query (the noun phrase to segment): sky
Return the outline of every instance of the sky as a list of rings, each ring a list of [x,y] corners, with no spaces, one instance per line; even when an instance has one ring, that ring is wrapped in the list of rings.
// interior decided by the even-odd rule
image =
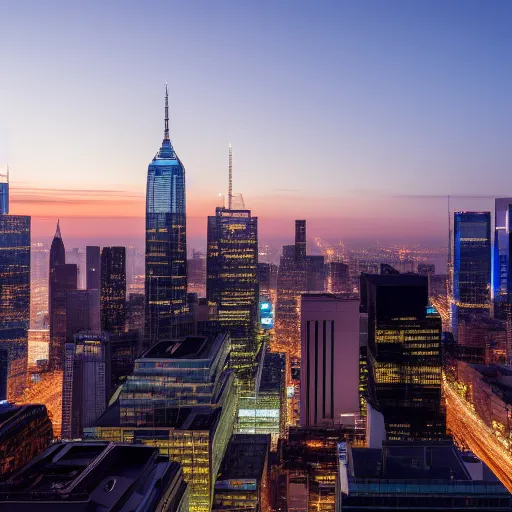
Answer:
[[[0,1],[0,164],[9,164],[11,181],[11,213],[33,215],[33,239],[52,235],[59,216],[64,236],[88,239],[130,237],[143,239],[146,171],[163,138],[164,83],[169,82],[171,140],[186,169],[188,237],[206,238],[206,216],[213,213],[227,187],[228,143],[233,144],[234,186],[259,220],[260,237],[293,237],[293,218],[307,218],[309,236],[373,239],[444,239],[447,233],[446,195],[477,196],[511,195],[510,176],[512,160],[512,3],[505,1],[304,1],[298,0],[136,1]],[[467,208],[468,200],[460,197],[461,208]]]

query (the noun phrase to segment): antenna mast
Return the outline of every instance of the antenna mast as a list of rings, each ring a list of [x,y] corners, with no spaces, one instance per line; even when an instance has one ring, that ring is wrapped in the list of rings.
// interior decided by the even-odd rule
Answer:
[[[229,145],[229,167],[228,188],[228,209],[231,210],[232,208],[232,196],[233,198],[232,189],[232,146],[230,142]]]

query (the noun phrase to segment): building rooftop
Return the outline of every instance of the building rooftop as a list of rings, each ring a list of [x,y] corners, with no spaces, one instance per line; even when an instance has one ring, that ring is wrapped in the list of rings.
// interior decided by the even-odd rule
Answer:
[[[15,429],[18,425],[26,419],[36,414],[43,416],[47,415],[45,405],[38,404],[22,405],[14,405],[4,400],[0,402],[0,441],[6,436],[8,436],[13,428]]]
[[[79,511],[101,510],[106,511],[146,511],[155,510],[172,484],[178,502],[186,491],[186,485],[183,480],[181,467],[177,463],[160,456],[157,448],[102,442],[60,442],[54,444],[0,486],[0,508],[4,511],[33,510],[52,511],[56,510]]]
[[[271,439],[269,434],[234,434],[231,439],[220,468],[217,481],[221,481],[235,479],[250,479],[261,480],[269,453]]]

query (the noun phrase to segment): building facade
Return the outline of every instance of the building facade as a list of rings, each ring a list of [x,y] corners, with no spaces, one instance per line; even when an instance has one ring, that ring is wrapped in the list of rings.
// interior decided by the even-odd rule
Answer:
[[[126,323],[126,252],[125,247],[103,247],[101,255],[101,279],[100,302],[101,329],[108,332],[115,333],[124,332]]]
[[[441,346],[442,323],[440,315],[428,304],[428,280],[426,276],[411,275],[379,275],[361,274],[361,312],[368,314],[367,375],[367,399],[372,407],[383,414],[387,438],[393,440],[424,439],[443,439],[446,435],[446,421],[441,402],[441,373],[442,369]]]
[[[186,235],[185,168],[175,152],[169,137],[168,95],[166,86],[165,109],[165,121],[164,138],[160,149],[148,167],[146,203],[145,295],[146,304],[145,319],[145,346],[148,347],[159,340],[169,339],[172,327],[180,316],[187,312],[187,264]]]
[[[311,426],[343,424],[354,424],[359,411],[359,330],[360,324],[359,303],[358,299],[343,299],[330,294],[303,294],[301,302],[301,336],[302,340],[301,359],[301,379],[300,383],[301,393],[301,426]]]
[[[30,240],[31,217],[23,216],[0,214],[0,347],[7,350],[8,357],[7,396],[0,396],[0,399],[16,399],[23,393],[26,383],[28,345],[28,331],[30,324]],[[0,390],[5,386],[0,385]]]
[[[221,327],[231,334],[231,365],[237,372],[242,384],[248,382],[252,373],[256,355],[258,351],[256,331],[258,316],[259,289],[257,276],[258,248],[257,217],[252,216],[250,210],[234,210],[218,207],[215,216],[208,216],[207,251],[207,295],[208,303],[216,308],[218,321]]]

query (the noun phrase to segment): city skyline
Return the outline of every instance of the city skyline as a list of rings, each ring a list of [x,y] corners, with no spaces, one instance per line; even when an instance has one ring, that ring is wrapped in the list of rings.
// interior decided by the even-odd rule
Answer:
[[[403,238],[445,239],[446,226],[445,194],[498,196],[510,164],[508,148],[512,104],[507,93],[512,75],[504,65],[512,47],[508,31],[512,8],[505,4],[451,3],[433,2],[415,7],[399,2],[384,6],[374,2],[370,11],[351,2],[325,2],[317,9],[299,9],[295,3],[239,5],[226,1],[214,6],[203,5],[200,17],[193,6],[156,2],[144,7],[129,4],[121,14],[114,7],[92,2],[80,13],[73,7],[33,5],[23,12],[11,4],[6,15],[12,19],[0,37],[11,51],[2,59],[7,80],[0,85],[0,161],[11,165],[11,213],[33,215],[33,237],[50,236],[58,216],[67,231],[85,238],[144,233],[144,189],[147,154],[154,154],[154,141],[161,136],[161,95],[166,79],[170,84],[171,134],[187,167],[188,235],[205,238],[207,216],[219,203],[218,193],[227,190],[227,145],[233,143],[234,191],[243,193],[247,205],[259,217],[261,238],[283,236],[293,218],[308,218],[311,233],[322,236],[390,239],[395,232]],[[175,19],[172,42],[168,40],[165,19]],[[96,38],[84,47],[84,38],[94,29]],[[27,118],[33,135],[27,150]],[[67,58],[76,49],[76,60]]]

